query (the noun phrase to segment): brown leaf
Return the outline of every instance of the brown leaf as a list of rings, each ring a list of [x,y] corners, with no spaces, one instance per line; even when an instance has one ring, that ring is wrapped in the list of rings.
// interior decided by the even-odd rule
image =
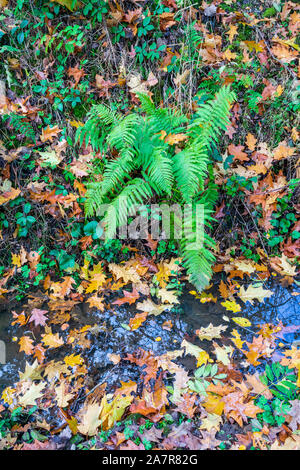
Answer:
[[[125,290],[123,291],[124,295],[124,297],[117,300],[112,303],[114,306],[114,304],[118,305],[122,305],[125,303],[129,303],[130,305],[136,302],[136,301],[140,296],[139,292],[134,288],[131,293]]]
[[[228,147],[228,151],[229,155],[233,155],[234,157],[234,161],[238,160],[239,161],[248,161],[249,159],[246,153],[244,152],[243,151],[245,147],[241,145],[235,146],[234,144],[230,144]]]
[[[59,129],[57,125],[52,127],[51,129],[49,125],[47,127],[42,130],[42,134],[40,138],[41,142],[45,143],[48,139],[49,140],[52,142],[53,142],[53,138],[57,137],[58,135],[62,130],[63,129]]]

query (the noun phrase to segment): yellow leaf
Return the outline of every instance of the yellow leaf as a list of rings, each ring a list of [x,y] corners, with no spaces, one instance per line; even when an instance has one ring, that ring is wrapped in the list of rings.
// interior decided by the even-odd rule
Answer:
[[[231,339],[232,341],[238,349],[242,349],[242,347],[245,341],[242,341],[240,335],[237,330],[234,329],[232,332],[232,336]]]
[[[228,49],[223,53],[223,57],[229,61],[230,61],[236,58],[237,55],[234,53],[233,53]]]
[[[73,367],[77,365],[81,365],[83,362],[83,360],[80,355],[76,355],[76,357],[74,354],[67,356],[64,359],[64,361],[68,366]]]
[[[228,300],[224,302],[221,302],[221,305],[225,307],[227,311],[231,311],[235,313],[240,312],[241,310],[241,306],[234,301],[230,301]]]
[[[208,413],[215,414],[219,416],[221,416],[223,412],[225,403],[221,401],[220,397],[214,395],[209,393],[208,395],[208,399],[202,404]]]
[[[22,266],[21,265],[21,259],[20,255],[14,254],[12,254],[12,264],[18,267]]]
[[[204,350],[200,352],[197,359],[197,367],[199,367],[204,364],[208,364],[207,363],[210,359],[210,358],[209,354],[205,351]]]
[[[70,125],[76,128],[82,127],[85,124],[80,121],[72,120],[73,121],[69,121]]]
[[[169,144],[169,145],[173,145],[183,141],[187,140],[188,136],[184,134],[180,133],[182,134],[170,134],[165,138],[165,142]]]
[[[22,192],[18,189],[11,188],[11,190],[5,192],[0,195],[0,205],[1,205],[7,202],[16,198]]]
[[[6,387],[3,391],[1,397],[2,400],[6,403],[10,405],[12,405],[16,390],[10,387]]]
[[[251,322],[247,319],[242,317],[233,317],[232,319],[234,322],[240,326],[244,327],[248,327],[251,326]]]
[[[230,27],[229,31],[226,32],[226,34],[227,34],[229,38],[229,42],[232,43],[234,36],[238,34],[238,27],[235,25],[231,24]]]

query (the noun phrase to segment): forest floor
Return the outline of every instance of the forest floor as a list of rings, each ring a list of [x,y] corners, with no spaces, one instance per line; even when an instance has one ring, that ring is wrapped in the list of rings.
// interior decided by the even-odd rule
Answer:
[[[299,186],[300,170],[299,145],[299,50],[300,8],[297,2],[233,0],[191,3],[184,0],[135,0],[122,2],[98,0],[12,1],[0,0],[0,291],[0,361],[0,410],[0,449],[105,449],[110,450],[245,449],[300,449],[299,257],[300,253]],[[98,218],[85,218],[84,205],[88,182],[102,179],[103,155],[75,142],[75,133],[83,124],[92,105],[102,103],[125,114],[140,104],[136,92],[147,93],[158,107],[164,105],[193,116],[199,105],[214,96],[222,85],[230,85],[237,97],[224,138],[212,153],[210,175],[219,193],[210,234],[216,242],[214,275],[208,288],[199,294],[190,283],[177,246],[173,241],[151,239],[102,241],[97,231]]]

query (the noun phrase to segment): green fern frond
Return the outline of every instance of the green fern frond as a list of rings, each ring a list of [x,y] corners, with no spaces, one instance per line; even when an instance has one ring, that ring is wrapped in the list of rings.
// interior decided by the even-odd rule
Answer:
[[[212,269],[211,267],[215,260],[215,258],[211,251],[215,244],[213,240],[205,231],[209,225],[209,220],[212,220],[211,213],[201,202],[196,204],[192,204],[187,208],[185,208],[184,229],[184,236],[181,242],[181,247],[183,259],[183,264],[186,269],[191,281],[199,291],[201,291],[206,288],[212,275]]]
[[[166,149],[162,147],[156,147],[151,155],[151,159],[148,166],[146,164],[144,167],[148,174],[151,179],[156,185],[159,190],[159,195],[166,193],[171,196],[171,191],[173,183],[173,179],[172,162],[170,158],[167,153]]]
[[[24,136],[26,138],[34,142],[35,142],[36,139],[35,132],[30,122],[25,121],[25,117],[21,115],[13,113],[9,114],[4,114],[2,117],[3,121],[9,121],[9,125],[13,128],[20,134]]]
[[[77,129],[75,137],[75,142],[79,142],[81,146],[84,141],[86,148],[90,142],[90,144],[96,152],[102,147],[105,136],[104,132],[111,128],[115,124],[121,120],[122,116],[118,113],[101,104],[93,106],[87,116],[87,120],[85,124]]]
[[[117,228],[123,225],[128,221],[128,217],[134,214],[139,206],[143,204],[145,200],[150,199],[153,195],[153,191],[149,183],[141,178],[135,178],[126,185],[126,186],[114,200],[110,203],[103,221],[104,222],[106,239],[111,239],[115,237]]]
[[[194,285],[199,292],[203,291],[204,289],[208,287],[213,272],[211,267],[215,261],[215,259],[211,252],[207,249],[203,248],[199,250],[186,250],[184,246],[182,246],[183,256],[183,263],[190,278],[190,282]]]
[[[102,189],[102,183],[100,182],[93,182],[88,184],[87,191],[85,195],[86,198],[85,203],[85,213],[87,217],[92,217],[97,211],[97,210],[100,206],[103,200]]]
[[[124,151],[122,155],[118,158],[107,163],[104,172],[103,176],[102,191],[103,195],[104,195],[111,191],[119,185],[122,185],[125,179],[129,177],[130,173],[134,168],[133,154],[130,151],[126,152]]]
[[[136,137],[137,132],[141,123],[141,117],[136,114],[129,114],[117,123],[111,130],[107,136],[107,141],[111,148],[115,147],[119,151],[125,150],[125,148],[130,150],[134,145]]]
[[[202,104],[197,111],[197,117],[193,122],[189,128],[189,133],[193,139],[203,147],[210,149],[213,142],[216,142],[221,132],[224,131],[229,123],[229,110],[235,98],[234,92],[231,92],[229,87],[223,87],[216,95],[214,99]]]
[[[200,189],[206,175],[208,159],[207,153],[200,150],[195,144],[190,147],[185,149],[174,156],[174,173],[177,185],[182,195],[183,201],[187,203],[191,202],[196,192]]]
[[[156,108],[154,104],[149,96],[143,93],[138,92],[136,94],[139,99],[141,103],[141,111],[146,113],[149,116],[155,114]]]
[[[166,195],[173,199],[175,194],[185,210],[188,203],[191,211],[200,203],[203,210],[202,220],[190,218],[190,226],[185,228],[184,238],[180,242],[183,261],[191,280],[200,292],[206,287],[212,274],[212,270],[214,241],[205,230],[211,230],[212,212],[217,196],[216,187],[211,185],[211,189],[204,191],[204,183],[208,174],[208,165],[212,148],[227,125],[230,107],[235,97],[228,87],[224,87],[210,100],[200,106],[193,121],[187,126],[188,120],[186,116],[169,109],[157,108],[147,95],[138,94],[141,104],[140,113],[133,113],[125,116],[112,112],[103,106],[93,108],[88,116],[88,120],[78,134],[80,142],[90,142],[95,150],[106,145],[108,151],[113,155],[117,152],[119,157],[107,160],[105,164],[102,181],[88,185],[85,209],[87,215],[100,214],[101,204],[108,202],[108,207],[103,220],[106,228],[106,239],[114,238],[118,227],[126,223],[127,217],[134,213],[138,206],[142,205],[155,195],[159,197]],[[185,148],[179,151],[164,141],[162,131],[168,134],[183,133],[187,136]],[[195,236],[198,232],[202,234],[201,244]],[[209,181],[213,181],[213,172],[210,168]]]

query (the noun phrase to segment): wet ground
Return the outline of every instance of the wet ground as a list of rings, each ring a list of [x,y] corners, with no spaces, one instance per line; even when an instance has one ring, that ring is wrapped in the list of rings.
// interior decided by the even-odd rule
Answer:
[[[221,324],[229,326],[224,334],[224,340],[230,336],[230,331],[234,328],[240,329],[230,318],[237,316],[248,318],[253,326],[243,330],[243,337],[252,336],[252,329],[257,325],[267,323],[277,324],[280,320],[284,326],[289,326],[292,331],[283,335],[282,340],[288,343],[300,343],[300,330],[293,327],[300,325],[300,301],[299,288],[285,288],[277,284],[267,286],[275,293],[262,304],[255,301],[253,305],[239,301],[243,309],[238,313],[234,314],[225,310],[221,303],[222,299],[215,302],[202,303],[187,291],[180,297],[180,304],[171,312],[165,312],[157,316],[149,315],[147,319],[136,331],[128,331],[127,326],[129,319],[138,313],[134,306],[129,308],[121,307],[101,313],[89,308],[87,304],[80,304],[75,306],[70,324],[71,328],[79,328],[84,325],[98,325],[97,329],[90,333],[88,337],[91,341],[91,347],[83,350],[78,347],[74,349],[68,346],[50,350],[48,359],[58,360],[71,353],[81,354],[87,361],[90,373],[94,383],[101,383],[106,382],[113,386],[118,384],[119,380],[139,380],[128,361],[114,365],[110,358],[111,353],[117,354],[123,357],[141,348],[147,351],[153,351],[154,355],[160,355],[168,351],[179,349],[184,338],[208,351],[211,343],[207,341],[201,341],[196,337],[195,332],[198,328],[207,327],[211,322],[215,327]],[[0,391],[18,380],[19,376],[18,371],[24,371],[26,358],[31,363],[31,357],[19,352],[18,340],[14,342],[13,337],[21,337],[24,333],[24,329],[17,326],[11,327],[12,316],[9,303],[0,312],[0,340],[4,341],[6,348],[6,364],[0,364]],[[193,357],[189,360],[189,355],[184,364],[187,369],[194,369],[195,365]],[[165,321],[171,321],[172,325],[170,329],[166,329]],[[23,310],[21,305],[14,309],[19,313]]]

